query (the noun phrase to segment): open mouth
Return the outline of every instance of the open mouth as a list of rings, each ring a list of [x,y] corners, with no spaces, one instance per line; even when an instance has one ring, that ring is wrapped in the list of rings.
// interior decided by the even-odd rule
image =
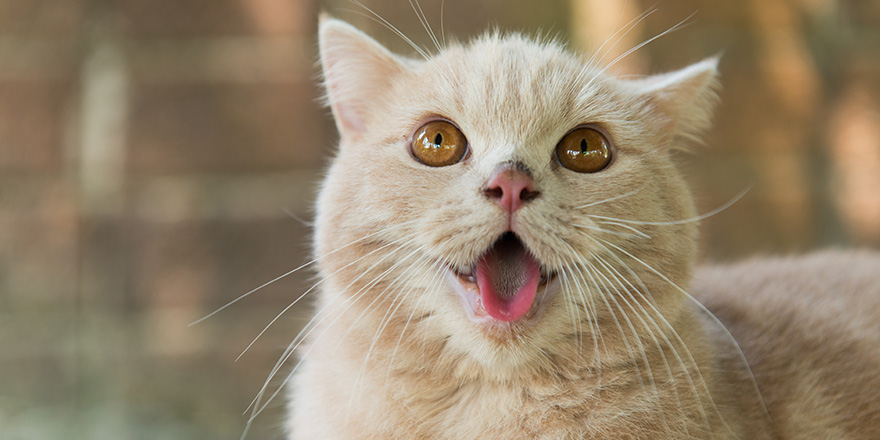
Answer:
[[[525,321],[536,316],[547,297],[548,287],[555,278],[555,273],[545,270],[513,232],[506,232],[471,266],[461,269],[450,269],[450,273],[453,277],[453,285],[465,304],[469,317],[476,322],[485,322],[500,321],[504,322]]]

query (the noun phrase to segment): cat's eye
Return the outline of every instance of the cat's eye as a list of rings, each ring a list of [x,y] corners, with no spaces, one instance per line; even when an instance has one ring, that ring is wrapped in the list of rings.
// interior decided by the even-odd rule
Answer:
[[[564,167],[579,173],[592,173],[600,171],[609,165],[612,155],[610,143],[603,134],[593,128],[585,127],[580,127],[565,135],[557,145],[555,153],[558,163]]]
[[[414,157],[423,164],[434,167],[442,167],[456,164],[464,158],[468,147],[467,140],[462,132],[451,122],[443,120],[435,120],[427,123],[418,128],[413,135],[411,143],[411,150]]]

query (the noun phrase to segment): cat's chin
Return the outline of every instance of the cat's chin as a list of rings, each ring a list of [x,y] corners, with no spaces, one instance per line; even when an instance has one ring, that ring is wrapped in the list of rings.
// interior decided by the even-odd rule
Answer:
[[[480,288],[472,272],[463,273],[447,266],[446,271],[447,281],[460,298],[465,315],[469,320],[484,327],[488,330],[512,329],[520,325],[530,326],[538,322],[548,302],[560,290],[554,273],[546,274],[542,272],[535,296],[527,312],[516,320],[499,319],[488,313],[481,298]]]

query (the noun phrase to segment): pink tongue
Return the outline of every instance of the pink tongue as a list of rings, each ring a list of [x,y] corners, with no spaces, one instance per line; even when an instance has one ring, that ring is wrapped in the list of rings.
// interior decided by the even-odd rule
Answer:
[[[503,321],[514,321],[519,319],[527,313],[534,302],[540,278],[540,265],[528,252],[518,239],[512,234],[507,234],[501,238],[477,264],[476,271],[476,279],[480,292],[482,304],[486,311],[491,317]]]

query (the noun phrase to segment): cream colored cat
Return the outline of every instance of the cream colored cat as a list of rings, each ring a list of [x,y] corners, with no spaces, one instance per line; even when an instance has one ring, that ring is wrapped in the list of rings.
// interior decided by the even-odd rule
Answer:
[[[342,139],[318,199],[315,242],[321,279],[315,319],[306,328],[291,395],[290,439],[880,439],[880,258],[875,254],[824,253],[801,259],[757,260],[730,267],[709,267],[694,272],[696,216],[693,200],[669,154],[705,129],[716,97],[716,59],[710,59],[672,73],[636,79],[615,78],[557,46],[517,36],[486,35],[467,45],[450,45],[434,56],[416,60],[394,55],[366,35],[339,20],[324,19],[320,26],[320,50],[328,97]]]

